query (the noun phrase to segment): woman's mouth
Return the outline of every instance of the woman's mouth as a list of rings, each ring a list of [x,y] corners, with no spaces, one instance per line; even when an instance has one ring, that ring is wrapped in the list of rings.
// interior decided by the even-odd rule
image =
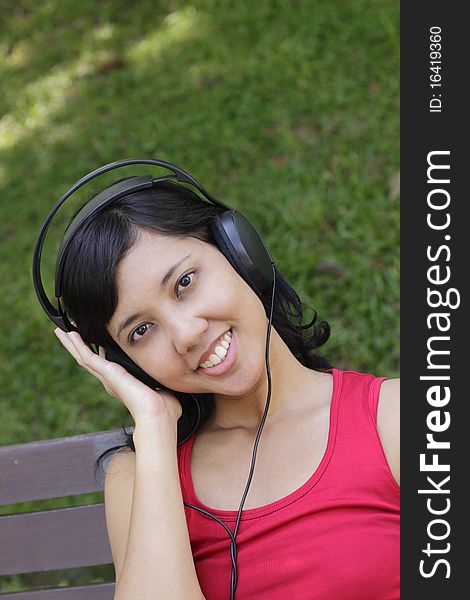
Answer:
[[[212,376],[220,375],[228,371],[233,365],[236,359],[237,347],[235,337],[232,330],[228,330],[219,340],[215,348],[214,353],[209,356],[207,360],[198,367],[197,371]]]

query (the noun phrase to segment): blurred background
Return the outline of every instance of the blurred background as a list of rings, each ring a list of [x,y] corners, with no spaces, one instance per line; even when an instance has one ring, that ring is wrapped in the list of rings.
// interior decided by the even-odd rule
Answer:
[[[394,377],[399,374],[399,3],[395,0],[258,0],[254,2],[223,0],[136,2],[129,0],[1,0],[0,35],[0,329],[0,445],[120,428],[126,409],[105,393],[99,383],[77,366],[53,335],[53,327],[37,302],[31,280],[31,260],[39,229],[49,210],[74,181],[102,164],[124,158],[154,157],[172,162],[193,174],[209,192],[246,215],[264,238],[279,268],[304,301],[306,322],[313,307],[331,325],[331,338],[322,350],[335,367]],[[55,252],[69,217],[104,181],[75,198],[53,226],[44,250],[43,274],[51,295]],[[21,589],[22,578],[1,578],[0,591]],[[84,503],[81,497],[40,503],[42,508]],[[103,569],[92,576],[112,580],[112,571]],[[29,508],[25,506],[2,508],[3,514]],[[137,168],[121,175],[143,173]]]

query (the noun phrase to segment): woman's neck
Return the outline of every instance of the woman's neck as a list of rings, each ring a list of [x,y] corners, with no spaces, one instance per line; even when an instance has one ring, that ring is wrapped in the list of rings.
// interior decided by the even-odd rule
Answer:
[[[310,406],[314,398],[323,374],[308,368],[301,364],[293,354],[274,328],[271,328],[269,359],[271,378],[271,395],[266,424],[281,421],[289,412],[301,410],[307,393],[310,398],[309,402]],[[266,365],[254,389],[243,395],[234,396],[214,395],[216,409],[206,428],[219,430],[224,429],[228,430],[239,429],[249,432],[257,432],[266,406],[268,391],[268,379]]]

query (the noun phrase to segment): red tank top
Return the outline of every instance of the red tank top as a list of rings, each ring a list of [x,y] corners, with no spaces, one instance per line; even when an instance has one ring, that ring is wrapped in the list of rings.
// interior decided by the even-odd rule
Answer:
[[[397,600],[399,596],[399,488],[389,468],[376,428],[376,417],[380,384],[387,378],[332,368],[333,384],[328,442],[324,456],[312,476],[299,488],[285,497],[268,505],[243,511],[236,540],[238,582],[235,596],[240,600],[380,600]],[[230,540],[222,525],[195,510],[184,506],[196,570],[203,594],[207,600],[225,600],[229,598],[231,573]],[[237,512],[212,509],[201,503],[196,496],[191,478],[190,463],[194,435],[177,449],[183,500],[212,513],[234,530]]]

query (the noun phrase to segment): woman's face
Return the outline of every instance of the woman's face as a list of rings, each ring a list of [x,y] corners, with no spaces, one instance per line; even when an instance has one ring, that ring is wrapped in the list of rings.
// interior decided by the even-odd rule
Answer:
[[[212,393],[234,396],[246,393],[255,387],[264,373],[267,320],[263,305],[257,295],[237,273],[217,247],[192,237],[181,238],[164,236],[141,230],[139,239],[119,263],[117,273],[118,303],[117,308],[108,326],[108,331],[121,348],[148,374],[165,386],[176,391],[198,393]],[[226,357],[214,370],[199,368],[201,356],[208,351],[212,354],[216,346],[220,346],[219,338],[232,329],[232,336]]]

